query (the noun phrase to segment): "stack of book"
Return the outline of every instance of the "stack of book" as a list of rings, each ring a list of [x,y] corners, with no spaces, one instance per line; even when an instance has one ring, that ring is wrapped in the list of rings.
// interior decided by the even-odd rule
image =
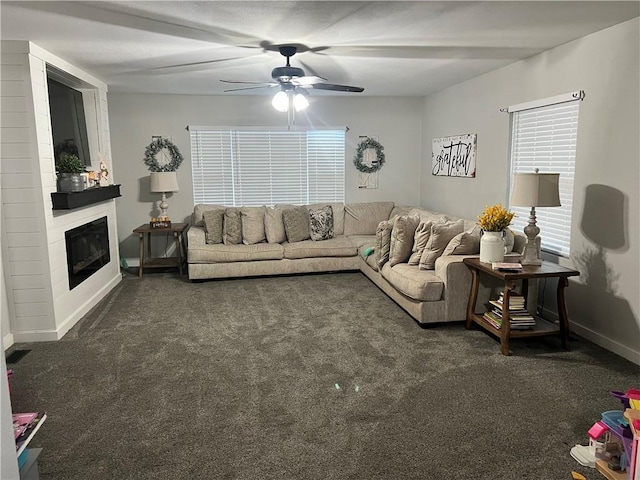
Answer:
[[[535,327],[535,318],[526,310],[524,297],[518,294],[512,293],[509,298],[509,323],[511,329],[529,329]],[[486,320],[498,329],[502,327],[503,305],[503,293],[501,292],[499,299],[489,301],[492,309],[486,312],[483,316]]]
[[[39,412],[37,413],[23,413],[13,414],[13,420],[14,438],[16,443],[16,447],[18,458],[22,454],[26,447],[40,427],[46,418],[46,413]]]

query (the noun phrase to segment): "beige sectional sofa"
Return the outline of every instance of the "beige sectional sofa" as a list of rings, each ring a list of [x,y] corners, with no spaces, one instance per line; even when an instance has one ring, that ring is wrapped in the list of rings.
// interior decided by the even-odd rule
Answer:
[[[462,261],[467,255],[447,254],[435,259],[434,269],[422,269],[417,265],[409,265],[406,261],[392,265],[389,261],[379,267],[380,236],[375,234],[380,222],[398,218],[419,217],[421,222],[451,223],[458,220],[464,231],[469,232],[476,227],[475,222],[456,218],[419,208],[395,205],[391,202],[368,202],[370,203],[332,204],[334,238],[319,241],[307,240],[292,242],[285,241],[269,243],[269,231],[274,229],[273,225],[265,224],[267,241],[251,244],[208,243],[204,219],[205,211],[225,208],[217,205],[195,205],[192,219],[192,224],[187,234],[188,270],[190,280],[301,273],[359,270],[420,323],[460,321],[465,319],[467,301],[471,283],[471,274]],[[515,234],[513,251],[521,252],[526,239],[523,235]],[[273,222],[274,211],[270,210],[264,222]],[[367,254],[378,243],[376,252]],[[278,206],[282,211],[289,206]]]

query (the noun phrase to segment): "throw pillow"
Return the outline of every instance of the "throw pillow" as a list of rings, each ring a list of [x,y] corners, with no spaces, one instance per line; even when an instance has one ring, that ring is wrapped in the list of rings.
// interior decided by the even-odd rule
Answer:
[[[435,261],[439,258],[450,241],[457,235],[463,231],[464,225],[464,220],[459,220],[455,222],[439,223],[432,224],[430,237],[424,250],[420,260],[419,267],[422,270],[430,270],[435,269]]]
[[[281,243],[287,240],[282,215],[282,208],[267,207],[265,213],[265,234],[268,243]]]
[[[203,223],[205,228],[206,244],[219,244],[223,242],[223,222],[225,210],[223,207],[219,209],[209,210],[203,212]]]
[[[443,252],[442,256],[453,255],[474,255],[479,253],[480,249],[481,228],[477,225],[470,229],[455,236],[449,243]]]
[[[260,207],[244,207],[240,209],[242,228],[242,243],[246,245],[250,245],[264,242],[266,240],[265,231],[265,225],[264,221],[265,215],[265,206]]]
[[[380,270],[386,262],[387,263],[389,259],[390,245],[391,235],[394,223],[394,220],[385,220],[378,223],[376,231],[376,242],[374,248],[376,256],[376,262]]]
[[[297,242],[309,239],[310,238],[309,225],[309,210],[305,207],[302,206],[298,207],[294,207],[283,210],[282,214],[286,235],[289,242]]]
[[[414,241],[411,255],[408,262],[409,265],[418,265],[422,254],[430,236],[431,230],[432,222],[421,221],[416,229],[414,236]]]
[[[309,220],[310,222],[309,227],[311,239],[315,241],[327,240],[334,237],[334,228],[333,211],[331,206],[329,205],[319,208],[309,209]]]
[[[397,264],[407,262],[411,254],[414,241],[414,237],[415,231],[420,222],[420,217],[417,215],[402,215],[397,217],[396,216],[391,236],[389,259],[389,263],[392,267]]]
[[[234,244],[242,244],[242,224],[239,208],[228,208],[225,209],[223,225],[223,242],[225,245]]]

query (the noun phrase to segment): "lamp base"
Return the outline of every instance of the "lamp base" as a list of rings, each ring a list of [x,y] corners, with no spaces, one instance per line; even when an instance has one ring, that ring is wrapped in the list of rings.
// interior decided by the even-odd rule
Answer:
[[[169,206],[167,201],[166,200],[166,193],[164,192],[163,191],[161,201],[158,205],[161,211],[161,217],[167,217],[168,215],[167,211]]]
[[[532,207],[530,213],[528,225],[524,228],[524,232],[527,237],[524,253],[521,259],[521,265],[531,265],[540,266],[543,261],[539,258],[540,246],[540,238],[538,235],[540,231],[536,224],[536,220],[535,207]]]

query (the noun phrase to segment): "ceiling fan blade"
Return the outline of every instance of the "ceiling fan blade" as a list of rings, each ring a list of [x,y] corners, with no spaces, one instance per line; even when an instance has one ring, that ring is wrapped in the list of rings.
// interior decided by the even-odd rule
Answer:
[[[262,85],[249,87],[242,87],[233,89],[229,89],[223,91],[226,92],[224,93],[229,92],[257,89],[274,87],[276,85],[272,84],[266,84]]]
[[[275,86],[279,84],[272,82],[267,82],[247,81],[242,81],[222,80],[221,78],[220,82],[224,83],[237,84],[249,84],[254,85],[271,86]]]
[[[295,78],[290,82],[296,85],[301,86],[318,84],[323,82],[328,79],[318,76],[314,75],[312,76],[306,76]]]
[[[359,93],[364,91],[364,87],[357,87],[353,86],[341,85],[322,83],[315,84],[311,84],[312,88],[321,90],[338,91]]]

